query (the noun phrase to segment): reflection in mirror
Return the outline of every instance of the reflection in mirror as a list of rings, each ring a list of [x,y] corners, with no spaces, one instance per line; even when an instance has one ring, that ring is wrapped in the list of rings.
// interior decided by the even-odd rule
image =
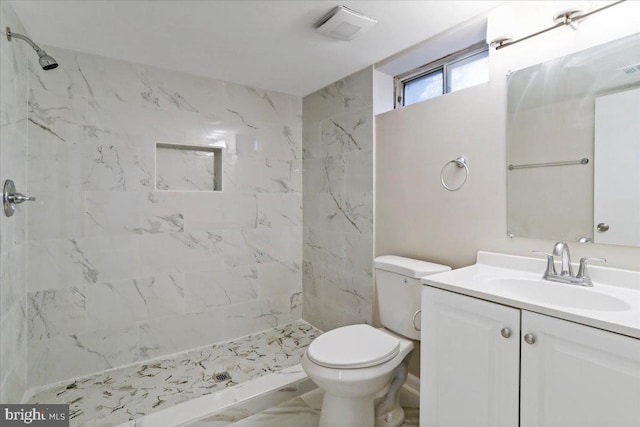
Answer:
[[[640,247],[640,33],[511,73],[508,78],[507,131],[508,233],[516,236],[562,240],[578,240]]]

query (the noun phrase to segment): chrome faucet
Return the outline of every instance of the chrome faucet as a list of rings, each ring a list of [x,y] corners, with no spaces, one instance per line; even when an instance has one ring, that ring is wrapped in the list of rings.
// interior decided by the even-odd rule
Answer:
[[[547,264],[546,269],[543,275],[543,279],[561,283],[592,287],[593,283],[588,274],[587,267],[587,263],[590,261],[607,262],[605,258],[597,258],[585,257],[581,258],[577,274],[574,277],[569,248],[567,243],[562,241],[556,243],[551,254],[544,252],[534,251],[533,253],[539,255],[543,255],[547,257]],[[555,256],[561,256],[561,269],[559,275],[556,271],[555,264]]]
[[[567,243],[560,241],[562,242],[558,242],[554,245],[553,252],[553,256],[561,256],[561,260],[562,260],[560,276],[573,276],[573,270],[571,265],[571,261],[569,248]]]

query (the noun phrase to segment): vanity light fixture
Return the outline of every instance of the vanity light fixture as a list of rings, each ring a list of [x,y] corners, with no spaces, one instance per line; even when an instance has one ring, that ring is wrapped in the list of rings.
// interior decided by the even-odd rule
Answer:
[[[486,40],[488,45],[493,48],[513,41],[513,29],[512,27],[515,20],[514,12],[511,6],[507,4],[495,9],[491,14],[492,17],[491,24],[487,29]]]
[[[620,0],[586,13],[579,9],[570,9],[560,12],[553,17],[554,25],[545,29],[515,40],[510,36],[499,36],[488,38],[488,44],[497,50],[504,48],[539,35],[563,26],[570,26],[575,30],[577,30],[578,24],[589,16],[624,2],[626,0]]]

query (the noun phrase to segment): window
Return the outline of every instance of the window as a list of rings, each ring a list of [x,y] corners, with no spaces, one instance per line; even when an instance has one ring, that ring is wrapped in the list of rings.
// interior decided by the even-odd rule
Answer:
[[[409,72],[395,77],[396,103],[396,108],[409,105],[462,89],[488,81],[489,74],[488,63],[488,46],[484,43],[480,43],[471,47],[455,53],[436,61]]]

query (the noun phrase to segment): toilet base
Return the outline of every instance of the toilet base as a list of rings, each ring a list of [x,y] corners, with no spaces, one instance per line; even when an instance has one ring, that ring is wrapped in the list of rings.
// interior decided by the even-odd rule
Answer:
[[[389,389],[377,405],[375,413],[376,418],[375,427],[399,427],[404,423],[405,417],[404,411],[400,404],[400,392],[407,378],[409,361],[413,353],[413,349],[403,361],[394,371],[391,383]]]
[[[340,397],[329,394],[325,392],[320,417],[319,427],[371,427],[375,425],[374,414],[374,396],[351,398]]]
[[[375,427],[400,427],[404,423],[405,419],[405,414],[404,410],[401,406],[397,406],[397,407],[390,411],[380,416],[376,416],[375,423]]]

